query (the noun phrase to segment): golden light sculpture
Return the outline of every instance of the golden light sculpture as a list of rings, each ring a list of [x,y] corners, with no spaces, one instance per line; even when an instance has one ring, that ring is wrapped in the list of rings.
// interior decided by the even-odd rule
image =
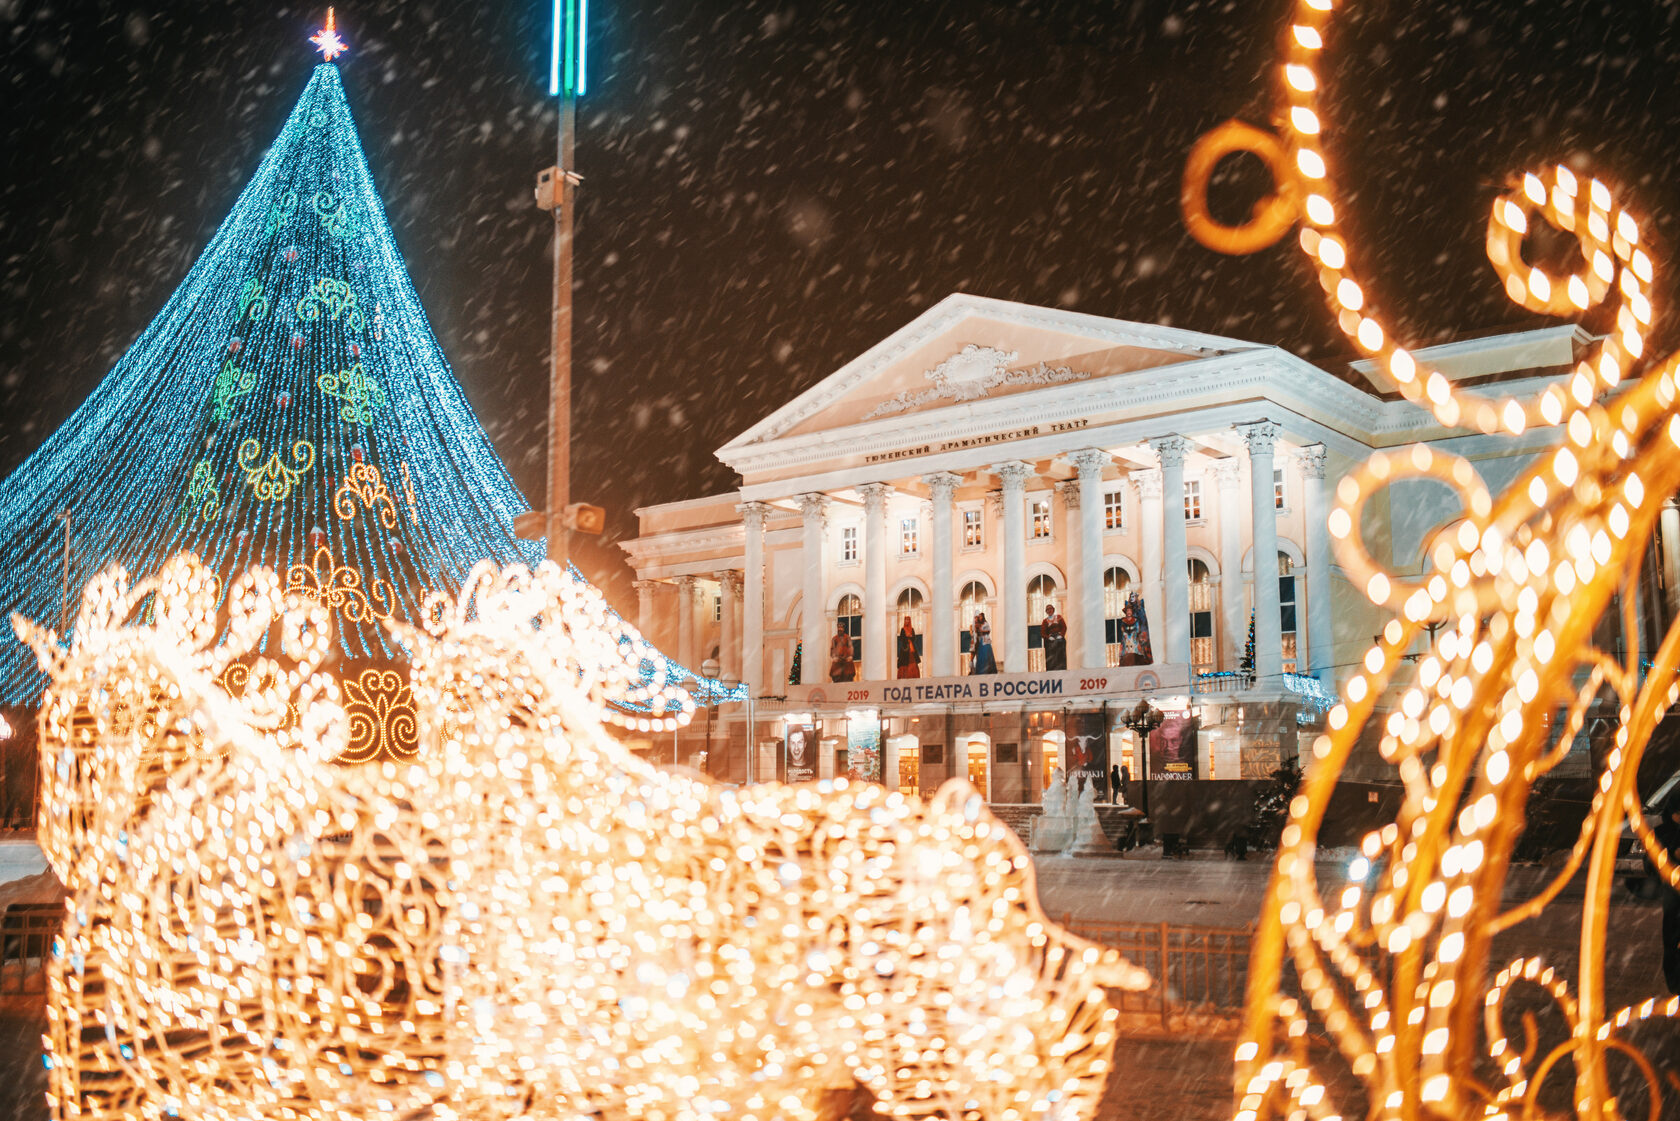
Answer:
[[[354,737],[354,719],[319,666],[328,647],[328,607],[260,569],[239,578],[225,635],[218,627],[216,578],[191,558],[177,558],[155,579],[130,587],[119,570],[91,583],[71,648],[18,621],[47,671],[42,845],[73,897],[49,975],[50,1098],[55,1117],[330,1118],[825,1118],[860,1084],[894,1117],[1083,1119],[1093,1113],[1105,1080],[1117,1017],[1104,988],[1142,989],[1149,979],[1116,954],[1057,929],[1038,907],[1027,853],[968,783],[955,779],[930,801],[847,782],[731,789],[654,770],[608,738],[601,723],[605,701],[639,678],[599,593],[558,568],[475,570],[460,598],[432,597],[425,628],[390,625],[409,650],[418,758],[353,769],[330,765]],[[235,659],[253,666],[234,697],[219,682]],[[277,659],[251,654],[278,627]]]
[[[1626,821],[1669,885],[1680,876],[1644,824],[1634,777],[1656,722],[1679,697],[1680,625],[1672,626],[1643,673],[1636,646],[1621,661],[1592,645],[1595,628],[1620,592],[1623,632],[1635,633],[1634,590],[1662,503],[1680,487],[1680,428],[1674,355],[1633,376],[1651,326],[1653,265],[1635,220],[1601,180],[1580,178],[1563,166],[1527,175],[1493,203],[1487,237],[1489,258],[1513,301],[1548,315],[1586,311],[1614,293],[1620,301],[1612,329],[1571,373],[1528,401],[1467,393],[1394,340],[1353,269],[1323,135],[1318,68],[1333,0],[1296,0],[1283,69],[1283,132],[1290,158],[1271,203],[1298,194],[1302,246],[1314,263],[1342,330],[1444,425],[1515,434],[1537,425],[1561,427],[1560,442],[1496,498],[1467,461],[1423,446],[1376,455],[1340,483],[1328,526],[1347,577],[1392,616],[1347,683],[1290,809],[1251,961],[1246,1031],[1237,1051],[1237,1117],[1341,1118],[1346,1108],[1307,1051],[1309,1032],[1326,1034],[1363,1087],[1366,1117],[1386,1119],[1545,1117],[1540,1092],[1565,1063],[1573,1070],[1572,1115],[1593,1119],[1620,1117],[1608,1067],[1614,1052],[1643,1083],[1655,1118],[1665,1082],[1625,1032],[1638,1021],[1680,1014],[1680,998],[1654,998],[1627,1009],[1606,1009],[1603,968],[1617,842]],[[1533,899],[1504,910],[1501,889],[1534,783],[1566,756],[1596,695],[1608,688],[1620,710],[1589,813],[1565,864]],[[1343,883],[1320,885],[1313,867],[1317,833],[1340,774],[1368,727],[1405,788],[1397,820],[1363,839],[1362,856]],[[1432,545],[1423,575],[1407,577],[1378,565],[1359,539],[1360,511],[1375,492],[1404,478],[1432,478],[1460,496],[1464,520]],[[1492,937],[1540,913],[1584,867],[1586,885],[1574,986],[1532,956],[1489,975]],[[1541,1056],[1506,1039],[1504,1000],[1518,983],[1546,992],[1569,1027],[1568,1038]],[[1561,276],[1522,262],[1521,241],[1536,218],[1578,239],[1583,271]],[[1304,1000],[1280,996],[1286,966],[1293,966]],[[1423,637],[1429,649],[1413,667],[1408,652]]]

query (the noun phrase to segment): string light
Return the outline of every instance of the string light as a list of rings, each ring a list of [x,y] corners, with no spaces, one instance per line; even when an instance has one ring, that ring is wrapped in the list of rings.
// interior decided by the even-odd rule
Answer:
[[[1574,1067],[1574,1111],[1583,1118],[1619,1117],[1605,1059],[1611,1049],[1630,1057],[1645,1079],[1654,1116],[1664,1086],[1643,1054],[1619,1033],[1643,1019],[1675,1016],[1680,999],[1607,1010],[1602,970],[1617,841],[1626,822],[1666,883],[1680,887],[1680,872],[1644,823],[1635,778],[1653,728],[1679,696],[1680,624],[1672,626],[1643,674],[1634,648],[1621,661],[1593,646],[1594,629],[1619,593],[1636,586],[1662,503],[1680,487],[1680,416],[1675,415],[1677,354],[1635,376],[1650,327],[1654,267],[1635,220],[1602,181],[1581,181],[1565,166],[1528,174],[1493,203],[1487,230],[1488,255],[1510,299],[1536,313],[1579,314],[1616,295],[1615,329],[1567,377],[1527,400],[1467,394],[1397,343],[1350,264],[1351,249],[1340,220],[1317,71],[1332,7],[1330,0],[1297,0],[1283,68],[1283,128],[1291,167],[1273,168],[1277,197],[1300,190],[1301,240],[1343,332],[1388,370],[1404,394],[1448,427],[1516,434],[1535,424],[1560,427],[1563,439],[1496,498],[1466,460],[1422,446],[1378,454],[1340,481],[1327,529],[1348,579],[1392,616],[1343,688],[1290,810],[1254,947],[1244,1039],[1235,1053],[1238,1121],[1274,1116],[1340,1117],[1327,1084],[1300,1048],[1309,1011],[1362,1082],[1371,1118],[1535,1116],[1540,1090],[1566,1056]],[[1607,687],[1621,707],[1590,810],[1565,864],[1535,897],[1503,910],[1504,876],[1532,786],[1570,753],[1591,705]],[[1404,786],[1396,822],[1364,836],[1355,866],[1327,903],[1313,868],[1318,830],[1343,767],[1370,731]],[[1416,477],[1442,483],[1460,498],[1463,519],[1430,546],[1423,575],[1411,577],[1379,565],[1359,537],[1363,505],[1395,482]],[[1584,868],[1577,988],[1531,957],[1486,979],[1492,936],[1539,913]],[[1501,1013],[1506,992],[1519,981],[1540,986],[1569,1024],[1569,1038],[1531,1068],[1505,1037]],[[1523,263],[1520,243],[1539,219],[1577,237],[1584,266],[1563,276]],[[1475,1079],[1479,1026],[1504,1084],[1487,1088]],[[1277,996],[1287,962],[1307,999],[1299,1004]],[[1252,251],[1254,238],[1224,238],[1231,251]],[[1631,595],[1625,596],[1621,625],[1635,628]],[[1566,713],[1555,744],[1551,716],[1560,706]],[[1417,640],[1428,650],[1408,672]]]
[[[526,1115],[814,1120],[826,1115],[825,1091],[863,1085],[892,1117],[1087,1117],[1096,1109],[1116,1039],[1117,1013],[1103,989],[1143,990],[1149,978],[1118,955],[1060,930],[1039,909],[1026,850],[966,781],[952,781],[931,801],[847,781],[732,789],[654,769],[604,734],[600,717],[637,674],[596,590],[560,568],[474,568],[460,597],[429,596],[422,627],[390,621],[394,638],[411,652],[412,761],[346,769],[328,761],[355,748],[361,698],[322,671],[334,614],[262,569],[241,575],[227,596],[234,623],[219,642],[220,580],[185,555],[133,586],[118,568],[91,581],[71,647],[21,620],[15,625],[51,679],[44,703],[42,849],[72,896],[49,969],[49,1100],[56,1117],[180,1116],[369,1119]],[[230,694],[218,677],[255,656],[262,664]],[[278,660],[255,651],[278,628]],[[130,621],[145,601],[158,604],[151,621]]]

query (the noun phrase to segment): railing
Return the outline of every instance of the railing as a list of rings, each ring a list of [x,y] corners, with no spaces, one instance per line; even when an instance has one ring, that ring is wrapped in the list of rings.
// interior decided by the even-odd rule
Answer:
[[[15,994],[45,991],[45,966],[64,913],[63,904],[56,903],[12,903],[0,913],[0,994]]]
[[[1157,1030],[1170,1033],[1192,1030],[1204,1032],[1236,1027],[1244,1007],[1253,928],[1221,928],[1156,924],[1079,921],[1066,914],[1061,924],[1073,933],[1120,951],[1128,961],[1149,973],[1155,984],[1145,992],[1117,994],[1122,1031],[1136,1033]]]

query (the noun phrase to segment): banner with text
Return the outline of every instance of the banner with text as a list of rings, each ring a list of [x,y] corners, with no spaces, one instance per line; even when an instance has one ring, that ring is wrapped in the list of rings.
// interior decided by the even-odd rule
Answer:
[[[1185,665],[1142,665],[1092,670],[845,682],[787,686],[786,704],[793,706],[843,705],[847,707],[1008,701],[1025,702],[1107,697],[1134,694],[1188,693],[1190,668]]]
[[[1105,713],[1100,710],[1068,713],[1065,725],[1065,755],[1067,772],[1078,790],[1088,783],[1093,786],[1099,801],[1104,799],[1107,786],[1108,758],[1108,731]]]

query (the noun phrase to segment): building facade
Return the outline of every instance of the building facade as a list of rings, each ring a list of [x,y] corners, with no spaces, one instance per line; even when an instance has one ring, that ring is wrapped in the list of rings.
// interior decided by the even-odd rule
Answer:
[[[715,655],[722,675],[746,681],[752,700],[641,749],[734,780],[855,775],[922,792],[966,772],[994,803],[1035,802],[1055,766],[1107,776],[1112,766],[1164,780],[1263,777],[1311,740],[1337,682],[1366,651],[1383,620],[1336,569],[1325,524],[1338,480],[1375,450],[1425,442],[1469,459],[1496,493],[1556,436],[1541,430],[1513,440],[1446,428],[1360,368],[1340,378],[1282,349],[1199,333],[957,294],[942,301],[717,451],[741,479],[737,492],[639,509],[640,536],[624,545],[635,572],[640,628],[688,666]],[[1503,392],[1527,394],[1571,367],[1588,337],[1572,326],[1454,343],[1417,352],[1456,380],[1500,381]],[[1368,510],[1364,542],[1397,573],[1416,574],[1432,536],[1457,523],[1456,499],[1435,484],[1398,482]],[[1162,723],[1145,744],[1137,729],[1139,700],[1153,704]]]

